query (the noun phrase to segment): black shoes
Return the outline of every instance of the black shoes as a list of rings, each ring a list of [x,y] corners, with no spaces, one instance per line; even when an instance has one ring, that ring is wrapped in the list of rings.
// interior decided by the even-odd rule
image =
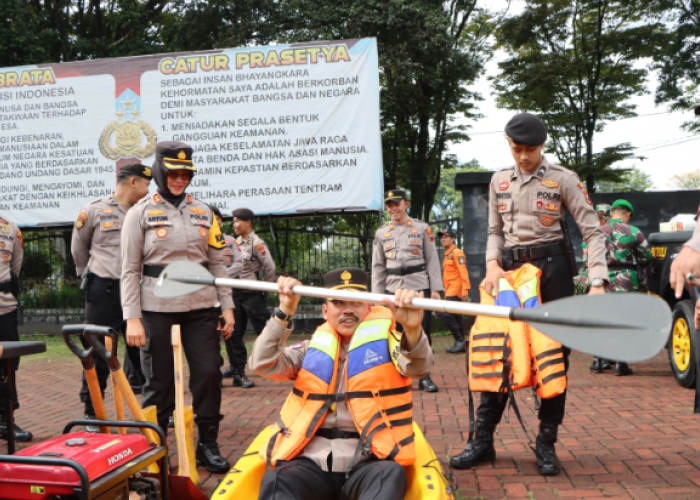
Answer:
[[[605,370],[610,370],[611,366],[609,361],[599,358],[594,357],[592,365],[590,366],[590,370],[595,373],[601,373]]]
[[[438,392],[438,387],[434,384],[429,375],[419,380],[419,389],[431,393]]]
[[[447,354],[448,353],[455,353],[466,352],[466,342],[464,341],[456,341],[454,345],[453,346],[446,349]]]
[[[481,463],[492,461],[497,457],[493,443],[493,434],[497,425],[495,424],[481,420],[477,420],[475,437],[474,441],[467,446],[463,452],[451,458],[450,463],[451,467],[457,469],[469,469]]]
[[[222,376],[225,378],[230,378],[235,376],[236,375],[236,371],[234,367],[233,366],[229,366],[226,370],[222,372]]]
[[[631,375],[633,374],[633,370],[629,367],[627,363],[619,362],[616,365],[614,373],[615,376],[626,376]]]
[[[537,467],[539,474],[547,476],[559,474],[561,469],[560,462],[556,454],[554,443],[557,441],[557,426],[555,425],[541,423],[539,433],[536,440],[536,449]]]
[[[100,431],[99,426],[93,425],[89,425],[84,427],[84,431],[91,433],[99,433]],[[97,420],[95,416],[89,414],[85,414],[84,417],[85,420]]]
[[[233,378],[234,378],[233,382],[233,386],[235,387],[250,388],[255,386],[254,382],[248,379],[245,373],[245,368],[243,368],[242,371],[244,373],[240,374],[234,370]]]
[[[33,437],[32,433],[28,431],[24,431],[20,426],[15,423],[14,426],[14,437],[16,442],[27,442],[32,441]],[[8,432],[6,420],[4,416],[0,416],[0,439],[8,440]]]
[[[213,420],[208,420],[198,423],[199,437],[196,449],[196,461],[197,465],[205,465],[207,470],[214,473],[227,473],[231,467],[229,462],[220,453],[217,441],[220,421],[218,418]]]

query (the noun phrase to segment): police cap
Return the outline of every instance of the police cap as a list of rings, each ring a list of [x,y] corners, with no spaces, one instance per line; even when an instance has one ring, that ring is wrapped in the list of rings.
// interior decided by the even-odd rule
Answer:
[[[331,271],[324,275],[323,282],[325,288],[332,289],[350,289],[358,291],[367,291],[368,281],[368,274],[360,268],[349,267],[347,268],[342,268]]]
[[[632,204],[626,200],[622,199],[619,199],[612,203],[612,208],[623,208],[629,210],[632,215],[634,213]]]
[[[402,200],[408,200],[406,191],[401,189],[396,189],[385,192],[385,203],[392,202],[399,202]]]
[[[179,170],[183,169],[196,172],[197,168],[193,165],[192,158],[193,149],[188,145],[184,143],[175,141],[168,141],[164,142],[159,142],[156,147],[156,161],[161,160],[167,170]]]
[[[254,216],[254,212],[252,210],[244,208],[240,208],[233,211],[233,217],[234,217],[241,220],[248,221],[253,220]]]
[[[456,235],[452,229],[448,228],[442,230],[437,233],[439,237],[442,237],[443,235],[447,235],[453,238],[456,238]]]
[[[118,180],[124,179],[133,176],[144,178],[150,181],[152,178],[152,173],[151,168],[142,164],[138,163],[131,163],[123,166],[119,169]]]
[[[536,115],[529,113],[521,113],[514,116],[507,124],[505,128],[505,133],[508,139],[517,144],[522,144],[530,146],[536,146],[541,145],[546,141],[547,135],[547,130],[545,125]]]

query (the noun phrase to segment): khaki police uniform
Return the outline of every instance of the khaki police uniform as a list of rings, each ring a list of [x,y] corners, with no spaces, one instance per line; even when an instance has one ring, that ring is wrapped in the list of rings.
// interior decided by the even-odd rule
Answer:
[[[239,277],[243,267],[243,255],[234,237],[224,234],[224,259],[228,276],[234,279]]]
[[[239,367],[244,371],[247,361],[247,351],[244,341],[244,336],[249,319],[257,336],[260,334],[271,316],[267,305],[265,292],[250,290],[233,289],[233,295],[235,306],[234,312],[235,318],[234,333],[226,343],[231,366],[236,366],[232,359],[232,354],[236,355]],[[276,282],[276,268],[270,252],[265,243],[256,233],[252,232],[245,238],[239,236],[236,240],[241,256],[240,262],[231,266],[236,268],[228,273],[233,278],[272,282]],[[239,275],[233,274],[240,268]]]
[[[173,324],[181,325],[182,341],[190,369],[190,385],[197,422],[216,420],[218,426],[221,397],[219,362],[219,335],[217,331],[218,314],[214,306],[219,301],[222,309],[232,309],[231,289],[223,287],[207,287],[192,294],[166,299],[156,297],[153,292],[158,277],[164,267],[176,261],[185,260],[206,265],[213,276],[228,279],[223,252],[223,236],[209,206],[187,194],[176,207],[156,193],[140,201],[128,212],[122,231],[122,269],[121,285],[124,319],[141,318],[146,334],[146,346],[141,349],[141,361],[145,379],[142,403],[143,407],[157,405],[159,422],[165,422],[174,410],[174,372],[170,330]]]
[[[119,205],[113,193],[108,196],[91,202],[82,208],[74,224],[72,235],[71,251],[78,276],[84,276],[84,297],[85,323],[108,326],[123,334],[127,352],[124,363],[124,369],[134,390],[139,393],[144,380],[140,364],[140,353],[138,348],[126,344],[126,326],[121,308],[120,290],[121,264],[121,232],[127,212],[131,207]],[[109,375],[109,369],[106,363],[100,356],[96,356],[95,365],[99,383],[103,396]],[[95,416],[85,376],[83,375],[82,387],[79,394],[82,402],[86,403],[86,414]],[[81,342],[86,349],[90,345],[82,337]],[[87,268],[89,273],[83,275]]]
[[[23,238],[20,229],[12,222],[0,216],[0,341],[19,341],[17,314],[17,300],[12,293],[12,273],[19,277],[23,259]],[[0,384],[0,416],[4,417],[5,411],[5,401],[4,384]],[[19,408],[16,387],[16,380],[13,375],[12,393],[14,410]],[[12,363],[12,368],[15,372],[19,366],[19,358],[15,358]],[[5,363],[0,366],[0,376],[4,375]]]

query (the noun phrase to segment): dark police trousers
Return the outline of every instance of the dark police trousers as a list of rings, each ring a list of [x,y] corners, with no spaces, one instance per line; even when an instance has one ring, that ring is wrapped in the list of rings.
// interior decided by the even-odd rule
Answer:
[[[573,296],[574,288],[570,265],[566,255],[557,255],[550,257],[546,257],[528,262],[542,270],[540,286],[542,302],[546,303],[560,298]],[[506,406],[507,398],[497,393],[482,392],[480,402],[476,417],[492,423],[499,423]],[[542,423],[556,425],[560,425],[563,421],[565,410],[566,392],[552,398],[541,400],[538,418]],[[522,267],[526,263],[520,262],[514,262],[509,265],[504,260],[504,270],[509,271]],[[570,349],[564,347],[565,369],[568,373]]]
[[[115,281],[111,284],[90,280],[85,293],[85,324],[93,324],[113,328],[122,335],[126,351],[123,367],[132,387],[141,387],[145,380],[141,370],[139,347],[130,347],[126,342],[126,323],[123,317],[120,298],[119,282]],[[98,354],[94,352],[95,366],[96,372],[103,398],[105,392],[110,371],[104,359]],[[88,387],[84,374],[82,378],[82,387],[80,391],[80,400],[90,406],[92,405]],[[81,335],[81,343],[86,350],[90,345]],[[97,337],[101,341],[104,345],[104,337]]]
[[[0,315],[0,341],[6,342],[15,341],[19,341],[18,327],[17,322],[17,313],[16,309],[8,313]],[[19,408],[15,374],[19,366],[20,357],[12,359],[11,364],[13,372],[13,383],[11,388],[13,401],[13,406],[15,410]],[[5,405],[5,393],[4,384],[0,382],[0,415],[4,415],[6,410]],[[0,380],[5,377],[7,361],[3,359],[0,363]]]
[[[444,312],[441,312],[440,316],[445,324],[450,330],[456,342],[465,342],[465,335],[464,324],[462,315]],[[445,298],[448,301],[462,302],[461,297],[454,296],[450,296]]]
[[[141,348],[141,365],[146,381],[143,387],[142,408],[156,405],[158,422],[164,422],[172,415],[175,408],[174,360],[171,333],[172,325],[180,325],[182,346],[190,369],[189,386],[191,391],[196,424],[207,420],[219,420],[221,401],[221,395],[219,363],[220,350],[217,308],[206,308],[186,312],[168,313],[142,311],[142,321],[146,334],[146,346]]]
[[[424,309],[424,314],[422,322],[422,327],[428,339],[429,345],[433,346],[432,345],[431,331],[432,319],[432,312]],[[424,298],[430,298],[431,293],[429,289],[419,290],[416,292],[423,292]],[[403,326],[397,322],[397,331],[404,332]],[[395,291],[387,291],[386,294],[390,295],[394,295]]]
[[[325,472],[312,460],[305,458],[296,458],[289,461],[278,461],[275,467],[263,475],[258,500],[403,500],[407,489],[407,481],[404,467],[391,460],[370,460],[357,465],[346,481],[344,472]]]
[[[247,351],[244,340],[244,336],[249,318],[256,335],[260,335],[271,315],[266,303],[266,294],[262,292],[247,290],[233,290],[233,291],[234,307],[234,319],[235,321],[233,333],[229,339],[225,341],[225,345],[231,366],[235,366],[233,360],[234,354],[238,362],[238,366],[242,369],[247,363]]]

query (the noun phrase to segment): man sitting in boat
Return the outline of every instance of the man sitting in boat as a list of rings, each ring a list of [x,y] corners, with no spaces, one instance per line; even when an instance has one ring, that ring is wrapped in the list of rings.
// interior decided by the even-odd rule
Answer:
[[[255,342],[248,364],[256,374],[278,381],[296,381],[273,428],[270,440],[259,452],[271,469],[265,473],[260,488],[259,499],[272,500],[402,500],[406,492],[407,482],[404,467],[416,461],[412,423],[412,379],[418,380],[428,375],[433,361],[433,354],[421,326],[423,310],[406,307],[419,293],[408,290],[397,290],[394,296],[386,296],[383,307],[359,301],[329,299],[321,306],[325,322],[310,339],[287,347],[286,341],[293,328],[292,319],[300,299],[291,289],[301,282],[281,276],[278,280],[280,304]],[[324,275],[324,288],[367,292],[368,274],[359,268],[341,268]],[[396,321],[403,325],[404,333],[396,331]]]

